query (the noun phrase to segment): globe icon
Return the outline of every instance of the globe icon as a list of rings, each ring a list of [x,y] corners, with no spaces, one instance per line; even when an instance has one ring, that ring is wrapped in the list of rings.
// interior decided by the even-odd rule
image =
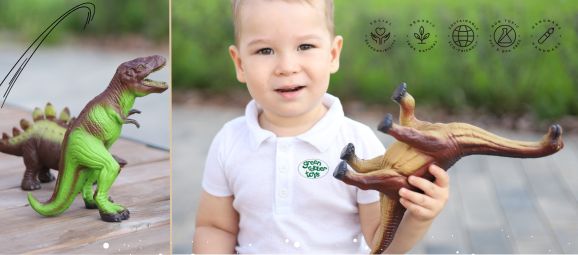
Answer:
[[[467,47],[473,43],[474,39],[474,33],[473,29],[469,26],[465,25],[460,25],[455,28],[454,29],[452,35],[452,39],[455,44],[460,47]]]

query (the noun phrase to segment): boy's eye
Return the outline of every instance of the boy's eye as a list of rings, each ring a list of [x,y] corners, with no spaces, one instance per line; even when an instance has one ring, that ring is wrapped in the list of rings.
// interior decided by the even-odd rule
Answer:
[[[264,48],[257,50],[256,53],[262,55],[271,55],[273,52],[274,51],[270,48]]]
[[[300,46],[299,44],[298,50],[302,51],[304,50],[308,50],[314,48],[314,45],[310,44],[301,44]]]

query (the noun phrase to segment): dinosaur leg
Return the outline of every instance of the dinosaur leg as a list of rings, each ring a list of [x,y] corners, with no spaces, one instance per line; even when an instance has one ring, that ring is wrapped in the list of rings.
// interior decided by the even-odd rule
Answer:
[[[380,131],[388,134],[392,136],[399,141],[407,144],[413,147],[426,152],[442,152],[447,149],[451,148],[450,139],[446,139],[447,142],[443,140],[441,135],[436,136],[433,133],[423,132],[411,127],[407,127],[399,125],[393,123],[393,119],[391,114],[387,114],[383,121],[379,124],[378,129]]]
[[[43,183],[47,183],[52,181],[55,180],[54,174],[50,173],[50,168],[44,167],[38,172],[38,179]]]
[[[117,204],[110,202],[108,194],[110,188],[114,182],[120,171],[120,166],[106,150],[106,154],[101,156],[103,166],[98,173],[97,182],[97,189],[94,195],[94,199],[99,209],[102,221],[113,222],[119,222],[129,218],[129,211],[125,208]]]
[[[93,185],[96,181],[98,178],[100,172],[98,171],[92,171],[84,184],[82,188],[82,196],[85,204],[85,208],[88,209],[97,209],[98,207],[94,199],[94,194]]]
[[[95,171],[93,171],[89,176],[85,184],[83,185],[82,190],[82,194],[86,209],[98,209],[98,207],[94,199],[95,191],[94,193],[93,186],[95,185],[99,175],[99,172]],[[109,195],[109,200],[110,202],[114,202],[110,196]]]
[[[455,131],[453,137],[458,143],[464,155],[482,154],[523,158],[530,158],[546,156],[551,154],[563,148],[562,133],[562,128],[558,125],[554,125],[550,126],[549,130],[540,141],[532,142],[517,141],[501,137],[477,127],[468,124],[460,123],[451,124]]]
[[[24,173],[23,178],[21,184],[21,190],[36,190],[41,188],[40,183],[37,179],[37,174],[42,168],[39,162],[38,156],[34,147],[32,143],[23,144],[23,158],[26,169]]]
[[[410,187],[407,181],[407,177],[403,176],[391,169],[382,169],[367,173],[357,173],[348,169],[346,161],[342,161],[337,167],[333,173],[334,177],[350,185],[352,185],[364,190],[376,190],[389,196],[398,196],[397,193],[401,187],[411,188]]]
[[[356,171],[360,173],[365,173],[374,171],[382,168],[383,159],[382,155],[369,160],[363,160],[358,158],[355,153],[355,148],[353,144],[349,143],[342,150],[340,158],[345,161]]]
[[[408,126],[413,127],[421,125],[422,121],[418,120],[414,115],[415,109],[415,100],[407,91],[407,86],[405,83],[401,83],[396,89],[393,93],[391,98],[400,105],[400,115],[399,119],[402,126]]]
[[[97,185],[97,189],[94,195],[94,200],[99,209],[100,214],[103,221],[118,222],[128,218],[129,212],[123,207],[109,201],[108,192],[115,180],[120,170],[120,166],[108,151],[101,140],[81,130],[76,134],[82,138],[73,139],[75,148],[71,148],[69,143],[69,148],[70,153],[74,153],[79,165],[86,169],[78,170],[81,172],[88,172],[85,180],[79,190],[83,192],[83,198],[89,195],[91,190],[91,186],[96,178]]]

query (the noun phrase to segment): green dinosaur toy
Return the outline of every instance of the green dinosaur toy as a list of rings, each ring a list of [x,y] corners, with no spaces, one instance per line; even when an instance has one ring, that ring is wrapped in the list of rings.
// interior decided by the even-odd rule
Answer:
[[[152,93],[161,93],[169,87],[165,82],[153,81],[145,78],[150,74],[164,67],[166,61],[164,57],[156,55],[132,60],[120,65],[107,88],[87,104],[76,119],[68,126],[63,142],[60,164],[61,171],[58,177],[54,193],[47,202],[41,203],[28,192],[28,200],[32,208],[41,215],[48,216],[56,216],[67,210],[74,200],[77,194],[81,192],[86,206],[93,205],[98,208],[102,220],[109,222],[119,222],[129,218],[129,210],[122,206],[109,201],[108,192],[120,171],[120,167],[108,150],[120,135],[123,124],[134,124],[139,127],[137,120],[127,118],[132,114],[141,112],[132,108],[135,99]],[[93,184],[96,180],[97,190],[93,192]]]
[[[35,190],[41,188],[40,183],[45,183],[50,182],[56,178],[50,173],[50,169],[59,170],[59,165],[61,145],[66,129],[71,122],[71,117],[69,109],[65,107],[61,112],[58,119],[56,116],[56,112],[51,103],[47,103],[43,113],[39,107],[35,108],[32,114],[33,119],[32,123],[25,119],[20,119],[20,126],[23,130],[13,127],[13,138],[4,132],[0,144],[0,152],[16,156],[22,156],[26,168],[21,183],[21,189],[26,190]],[[126,165],[126,161],[113,155],[121,167]]]

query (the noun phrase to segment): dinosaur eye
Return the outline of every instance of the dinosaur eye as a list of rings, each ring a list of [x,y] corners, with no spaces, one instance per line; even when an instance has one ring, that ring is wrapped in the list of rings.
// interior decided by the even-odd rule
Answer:
[[[139,73],[140,72],[144,71],[145,67],[144,65],[140,64],[139,64],[136,69]]]

